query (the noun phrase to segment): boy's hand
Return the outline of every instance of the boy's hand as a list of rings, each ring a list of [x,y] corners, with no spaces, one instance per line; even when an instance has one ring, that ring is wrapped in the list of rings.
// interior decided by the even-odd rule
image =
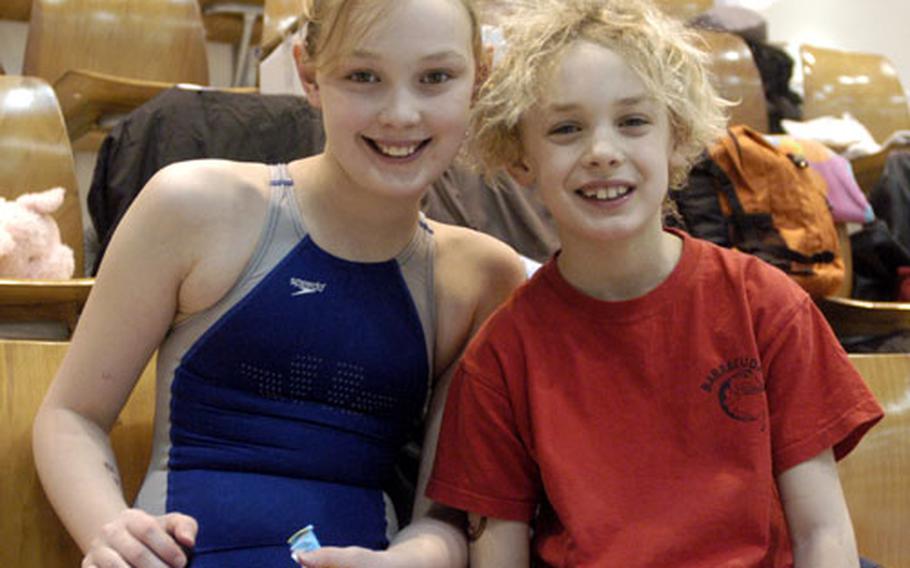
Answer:
[[[386,553],[353,546],[344,548],[334,547],[325,547],[309,552],[295,552],[295,560],[305,568],[396,568],[395,564]]]
[[[188,564],[188,559],[185,549],[190,549],[194,546],[198,527],[196,521],[191,517],[178,513],[171,513],[156,517],[137,509],[126,509],[114,520],[102,527],[101,533],[94,539],[81,564],[82,568],[130,567],[141,568],[182,568]]]

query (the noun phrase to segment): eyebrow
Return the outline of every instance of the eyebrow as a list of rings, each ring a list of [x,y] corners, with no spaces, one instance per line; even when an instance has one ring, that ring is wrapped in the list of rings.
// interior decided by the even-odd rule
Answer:
[[[620,99],[614,104],[620,107],[633,107],[640,104],[653,102],[655,100],[653,96],[646,94],[638,94]],[[576,109],[579,105],[575,103],[567,103],[565,104],[557,104],[548,106],[546,110],[557,113],[568,112]]]
[[[420,58],[420,62],[429,61],[438,61],[452,59],[457,59],[464,62],[466,59],[463,54],[455,50],[443,50],[429,54]],[[381,58],[380,54],[367,50],[358,49],[351,52],[350,56],[354,58],[367,59],[379,59]]]

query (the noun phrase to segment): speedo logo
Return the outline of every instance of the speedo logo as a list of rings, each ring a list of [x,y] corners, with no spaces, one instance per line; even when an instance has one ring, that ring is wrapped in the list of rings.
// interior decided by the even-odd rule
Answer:
[[[308,294],[319,293],[323,292],[326,286],[325,283],[309,281],[294,277],[290,278],[290,285],[296,290],[290,295],[293,297]]]

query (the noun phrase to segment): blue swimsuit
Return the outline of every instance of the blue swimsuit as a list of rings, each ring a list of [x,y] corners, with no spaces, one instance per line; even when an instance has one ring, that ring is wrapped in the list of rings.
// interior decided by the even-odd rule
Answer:
[[[433,319],[433,234],[422,220],[410,244],[394,260],[360,264],[332,256],[311,241],[297,207],[292,184],[284,166],[274,166],[268,220],[256,252],[235,286],[216,306],[177,325],[159,350],[158,410],[152,463],[136,505],[153,513],[177,511],[196,517],[200,527],[192,567],[293,567],[285,540],[299,528],[312,523],[323,545],[355,545],[383,549],[396,529],[390,505],[381,488],[391,475],[398,451],[425,411],[432,374]]]

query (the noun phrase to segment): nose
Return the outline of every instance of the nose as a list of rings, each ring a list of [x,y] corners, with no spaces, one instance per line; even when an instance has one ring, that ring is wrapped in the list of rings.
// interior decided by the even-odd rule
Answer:
[[[379,120],[384,126],[397,127],[399,128],[411,126],[419,122],[421,114],[419,103],[416,96],[409,89],[402,87],[403,88],[390,89],[386,96],[383,106],[379,114]]]
[[[615,137],[615,133],[606,129],[595,129],[592,133],[586,153],[584,157],[584,162],[587,167],[596,168],[614,168],[621,164],[623,160],[622,150]]]

